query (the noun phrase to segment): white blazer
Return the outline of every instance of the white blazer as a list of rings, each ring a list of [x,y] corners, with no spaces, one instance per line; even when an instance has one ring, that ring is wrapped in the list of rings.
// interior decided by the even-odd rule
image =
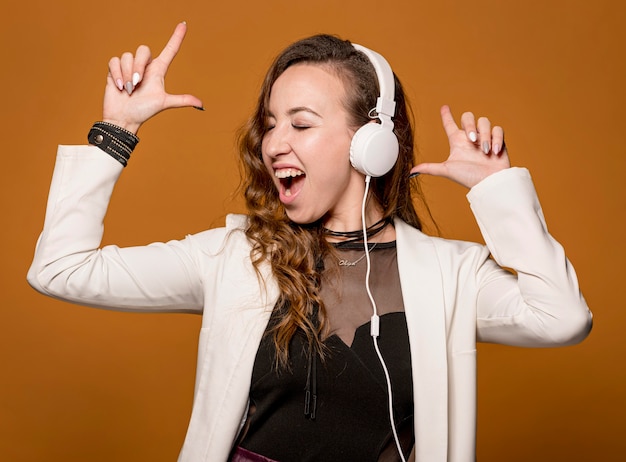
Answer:
[[[467,462],[475,460],[476,380],[476,341],[525,346],[553,346],[577,343],[586,337],[591,327],[591,315],[580,292],[576,276],[560,245],[549,235],[529,173],[525,169],[511,168],[489,176],[467,194],[487,246],[430,237],[398,220],[396,224],[398,265],[410,341],[414,388],[416,461],[421,462]],[[175,241],[128,248],[100,247],[104,217],[113,188],[123,166],[93,146],[60,146],[48,200],[45,223],[28,276],[29,283],[43,294],[80,304],[119,310],[185,312],[202,313],[194,402],[188,431],[178,460],[182,462],[225,461],[245,418],[252,370],[256,352],[279,292],[268,265],[262,265],[259,277],[250,263],[250,245],[244,234],[245,216],[228,216],[225,228],[213,229]]]

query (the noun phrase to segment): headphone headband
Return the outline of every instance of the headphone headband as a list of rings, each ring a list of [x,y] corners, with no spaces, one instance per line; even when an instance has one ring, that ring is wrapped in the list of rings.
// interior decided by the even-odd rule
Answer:
[[[377,100],[376,112],[387,116],[391,119],[395,114],[395,88],[393,72],[389,64],[383,56],[378,53],[359,44],[352,44],[354,48],[366,55],[374,68],[378,79],[380,95]]]
[[[395,114],[395,84],[393,72],[390,66],[383,56],[367,48],[357,44],[352,44],[355,49],[363,53],[373,65],[378,80],[379,94],[375,108],[376,116],[381,123],[368,123],[361,127],[353,136],[350,148],[350,160],[353,167],[358,171],[370,177],[381,177],[392,169],[397,159],[399,150],[398,140],[393,131],[394,124],[392,118]]]

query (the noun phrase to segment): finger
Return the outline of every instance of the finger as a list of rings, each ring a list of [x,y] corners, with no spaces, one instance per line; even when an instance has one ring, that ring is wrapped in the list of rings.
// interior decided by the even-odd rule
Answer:
[[[461,124],[462,128],[465,132],[468,138],[472,143],[476,142],[478,138],[477,136],[475,118],[473,112],[464,112],[461,117]]]
[[[480,117],[477,122],[477,127],[479,136],[480,144],[482,151],[486,154],[490,153],[492,140],[491,139],[491,123],[488,118],[484,117]]]
[[[137,86],[139,82],[143,79],[146,67],[151,61],[151,53],[150,48],[144,45],[138,47],[136,52],[133,67],[132,80],[133,88]]]
[[[442,123],[445,131],[448,137],[449,137],[456,133],[459,129],[448,105],[442,106],[440,111],[441,115]]]
[[[492,151],[494,155],[498,155],[505,147],[504,140],[504,133],[503,128],[499,126],[495,126],[492,130]]]
[[[182,43],[186,33],[186,23],[182,22],[177,25],[172,35],[162,51],[161,52],[158,58],[164,62],[168,67],[175,57]]]
[[[124,83],[124,87],[129,95],[132,94],[133,89],[132,80],[132,75],[134,58],[132,54],[126,51],[121,57],[121,66],[122,78]]]
[[[186,94],[181,95],[167,95],[166,97],[165,104],[167,108],[195,107],[196,109],[205,110],[202,101],[198,98],[192,95]]]
[[[118,57],[114,57],[110,59],[108,64],[109,74],[116,87],[121,91],[124,89],[123,82],[120,59]]]

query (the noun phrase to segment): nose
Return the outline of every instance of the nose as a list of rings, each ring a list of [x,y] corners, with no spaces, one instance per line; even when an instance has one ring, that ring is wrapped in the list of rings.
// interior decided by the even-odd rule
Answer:
[[[284,130],[280,129],[277,125],[275,127],[265,133],[262,144],[262,151],[267,156],[273,158],[289,153],[292,150],[287,135]]]

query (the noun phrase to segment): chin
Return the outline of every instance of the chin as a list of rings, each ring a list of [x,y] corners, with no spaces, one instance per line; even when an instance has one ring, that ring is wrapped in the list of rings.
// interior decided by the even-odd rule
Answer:
[[[287,217],[293,222],[300,225],[308,225],[314,223],[318,221],[322,218],[323,214],[319,215],[299,214],[295,212],[291,212],[287,210],[286,213]]]

